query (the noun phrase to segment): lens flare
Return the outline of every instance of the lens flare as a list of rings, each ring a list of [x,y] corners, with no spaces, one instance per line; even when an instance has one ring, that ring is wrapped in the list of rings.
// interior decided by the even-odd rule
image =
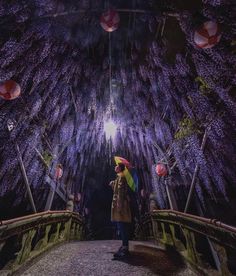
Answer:
[[[114,122],[110,120],[111,121],[104,122],[104,131],[107,139],[111,138],[114,139],[116,134],[117,127],[115,123]]]

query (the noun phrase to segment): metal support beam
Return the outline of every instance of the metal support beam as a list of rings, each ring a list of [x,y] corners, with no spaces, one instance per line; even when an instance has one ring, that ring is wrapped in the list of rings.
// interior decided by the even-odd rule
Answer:
[[[22,156],[18,145],[16,142],[15,146],[17,153],[18,158],[20,165],[22,173],[24,180],[24,181],[27,191],[28,196],[34,213],[37,213],[35,205],[31,191],[30,186],[26,172],[23,161]]]
[[[94,13],[101,13],[105,10],[103,9],[81,9],[79,10],[69,11],[51,14],[40,16],[37,18],[46,18],[62,16],[69,16],[84,13],[89,13],[87,12]],[[117,12],[124,13],[130,13],[145,14],[156,15],[159,13],[156,11],[151,10],[135,9],[116,9]],[[170,12],[166,11],[168,12],[162,12],[162,15],[165,16],[179,18],[179,14],[178,13]]]

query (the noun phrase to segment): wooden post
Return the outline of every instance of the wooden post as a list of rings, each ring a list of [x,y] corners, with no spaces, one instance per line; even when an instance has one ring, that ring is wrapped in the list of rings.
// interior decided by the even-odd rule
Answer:
[[[18,158],[20,165],[24,180],[24,181],[27,191],[30,202],[34,213],[37,213],[35,205],[31,191],[30,186],[27,175],[25,169],[24,165],[20,151],[18,144],[16,143],[15,145],[17,153]]]
[[[58,182],[57,180],[56,180],[52,182],[51,180],[51,184],[52,183],[54,184],[49,186],[51,186],[50,189],[47,200],[45,208],[45,211],[50,210],[51,210],[52,205],[55,194],[56,190],[57,192],[58,184],[57,186]]]
[[[197,164],[194,171],[193,177],[191,183],[190,189],[187,200],[186,205],[184,211],[185,214],[188,211],[190,203],[192,198],[193,192],[195,187],[196,179],[199,169],[199,165],[197,162]],[[203,152],[206,142],[207,136],[207,132],[206,129],[202,140],[201,149]]]
[[[66,196],[64,192],[59,189],[55,187],[55,183],[48,175],[47,178],[46,183],[49,185],[50,189],[48,193],[47,199],[46,202],[44,209],[45,211],[50,210],[53,200],[53,199],[55,195],[55,192],[66,204]]]
[[[55,188],[52,188],[51,186],[47,201],[46,205],[45,210],[50,210],[52,205],[53,200],[55,195],[55,192],[57,188],[57,181],[55,184]]]
[[[174,194],[173,187],[170,185],[169,184],[167,180],[165,180],[166,182],[165,184],[168,198],[170,206],[170,208],[174,210],[178,210],[178,207],[176,199]]]
[[[165,184],[167,195],[168,200],[170,207],[170,209],[174,209],[173,199],[171,197],[170,191],[169,189],[168,182],[169,181],[165,180]],[[165,161],[169,174],[170,175],[171,175],[171,171],[169,166],[168,161],[165,155],[165,154],[161,148],[157,144],[152,142],[153,146],[159,151],[161,152]]]
[[[169,187],[166,179],[165,182],[165,183],[167,195],[170,207],[170,209],[174,209],[173,206],[173,205],[170,194]]]
[[[70,89],[69,88],[71,94],[72,100],[74,107],[76,113],[78,113],[78,111],[75,99],[73,92],[73,90],[71,86]]]
[[[37,149],[36,146],[34,149],[39,157],[40,159],[46,167],[48,170],[49,168],[49,167],[45,160],[41,154]]]

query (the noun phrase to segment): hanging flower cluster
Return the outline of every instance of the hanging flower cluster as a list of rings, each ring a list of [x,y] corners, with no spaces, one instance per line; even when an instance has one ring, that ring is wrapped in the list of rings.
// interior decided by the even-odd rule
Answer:
[[[0,21],[2,32],[0,43],[0,82],[12,79],[21,86],[21,96],[13,101],[0,100],[0,134],[1,140],[0,159],[5,161],[0,163],[0,196],[18,187],[22,181],[13,143],[19,144],[29,179],[34,188],[42,186],[49,171],[40,160],[35,148],[41,153],[51,170],[59,162],[63,167],[62,181],[66,182],[73,178],[75,191],[79,193],[86,184],[87,169],[97,165],[97,160],[105,160],[100,164],[102,168],[115,154],[127,157],[138,169],[146,187],[158,189],[159,204],[163,207],[167,206],[165,190],[152,176],[152,167],[158,157],[152,145],[153,142],[161,146],[164,151],[170,149],[177,163],[178,172],[183,176],[193,174],[196,164],[200,164],[199,183],[200,187],[196,188],[200,199],[204,198],[203,190],[214,198],[215,191],[228,199],[227,186],[236,182],[236,176],[234,167],[236,147],[236,104],[235,100],[236,70],[236,57],[233,53],[232,44],[236,36],[236,12],[235,1],[204,0],[197,19],[195,13],[179,10],[175,1],[160,1],[159,7],[152,1],[136,1],[139,8],[157,12],[132,15],[128,21],[125,14],[120,13],[120,28],[110,36],[112,64],[109,60],[109,43],[108,34],[101,29],[98,13],[89,12],[90,8],[103,11],[102,1],[77,1],[77,3],[49,0],[35,0],[22,3],[3,1],[0,13]],[[212,48],[204,49],[197,48],[194,39],[194,34],[199,25],[199,19],[203,23],[209,21],[219,22],[222,29],[221,39]],[[182,49],[173,50],[174,41],[168,41],[173,30],[167,26],[169,19],[164,17],[162,13],[164,8],[173,10],[179,13],[176,23],[176,29],[184,40]],[[106,140],[102,125],[108,117],[112,117],[119,127],[115,140],[111,142]],[[8,118],[16,119],[17,125],[10,134],[5,125]],[[55,16],[57,14],[81,9],[87,12],[70,15]],[[201,149],[202,135],[207,130],[207,142],[204,150]],[[124,0],[110,2],[116,7],[124,7],[126,4]],[[112,84],[110,89],[110,64],[112,69]]]

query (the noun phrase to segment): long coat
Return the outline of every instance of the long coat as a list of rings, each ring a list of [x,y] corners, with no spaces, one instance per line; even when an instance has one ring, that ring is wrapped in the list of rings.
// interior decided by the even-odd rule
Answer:
[[[115,180],[111,182],[111,186],[113,190],[113,195],[111,211],[111,219],[112,221],[121,222],[131,222],[131,217],[130,202],[128,194],[128,185],[126,179],[122,176],[118,176]]]

